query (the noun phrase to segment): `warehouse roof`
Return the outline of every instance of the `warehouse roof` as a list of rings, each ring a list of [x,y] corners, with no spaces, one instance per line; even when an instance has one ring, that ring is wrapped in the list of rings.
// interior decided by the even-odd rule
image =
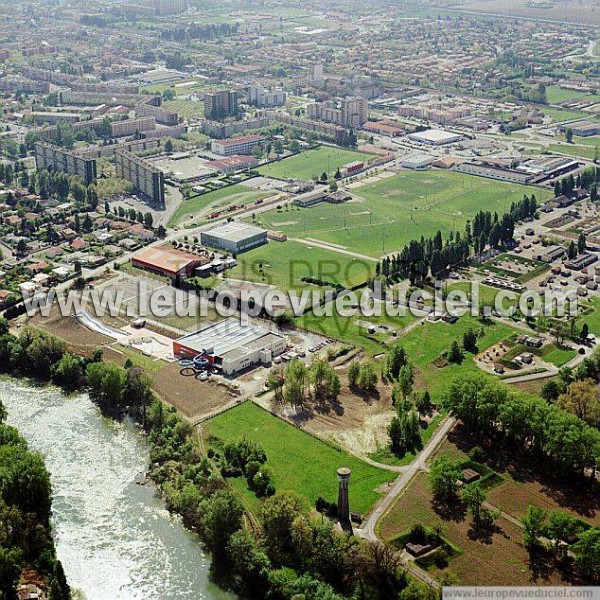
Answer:
[[[196,262],[207,262],[207,258],[185,252],[183,252],[167,246],[161,246],[159,247],[149,247],[141,251],[132,257],[134,261],[138,261],[162,270],[175,273],[189,265]]]
[[[261,234],[266,233],[264,229],[254,226],[239,222],[232,221],[220,226],[218,226],[206,232],[205,233],[227,239],[231,241],[241,241],[249,237]]]
[[[256,348],[271,342],[276,335],[261,326],[253,325],[243,325],[238,319],[230,318],[183,337],[177,340],[182,345],[200,353],[205,352],[222,357],[226,354],[239,349],[247,349],[240,354],[245,354],[248,348]]]

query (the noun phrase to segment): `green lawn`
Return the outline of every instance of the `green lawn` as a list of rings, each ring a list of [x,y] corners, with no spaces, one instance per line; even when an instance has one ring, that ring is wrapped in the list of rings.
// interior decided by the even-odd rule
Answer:
[[[199,101],[193,101],[182,98],[178,98],[173,100],[167,100],[163,101],[162,105],[165,109],[177,112],[179,116],[188,119],[197,118],[203,116],[203,103]]]
[[[549,104],[555,104],[563,102],[570,100],[573,100],[589,96],[588,93],[574,91],[562,88],[557,85],[551,85],[546,88],[546,97]]]
[[[261,167],[259,171],[262,175],[282,179],[300,179],[309,180],[326,172],[332,177],[338,168],[348,163],[359,160],[365,160],[373,157],[372,155],[330,146],[321,146],[316,149],[306,151],[288,158]]]
[[[353,470],[349,488],[350,510],[366,514],[381,496],[375,489],[387,482],[393,481],[397,474],[374,467],[317,439],[267,412],[251,402],[246,402],[212,419],[205,424],[206,440],[213,436],[225,441],[235,441],[244,436],[261,444],[267,454],[267,465],[272,469],[276,490],[293,490],[304,498],[308,506],[313,506],[320,495],[330,502],[337,501],[338,484],[336,470],[343,465]],[[243,485],[239,482],[236,489]]]
[[[592,160],[596,157],[597,147],[600,148],[600,142],[597,137],[593,140],[589,140],[589,142],[595,141],[595,143],[584,143],[582,138],[574,138],[574,144],[552,144],[547,148],[552,152],[566,154],[578,157],[587,158],[588,160]]]
[[[414,239],[432,236],[439,229],[445,234],[454,228],[462,231],[467,219],[472,219],[480,209],[495,211],[501,214],[508,210],[512,202],[521,199],[524,194],[534,193],[540,203],[550,195],[544,190],[513,184],[504,183],[450,171],[411,172],[407,171],[354,190],[355,199],[343,205],[322,204],[311,208],[290,207],[287,211],[273,210],[259,216],[265,228],[281,230],[289,235],[317,239],[346,247],[360,253],[376,256],[401,249],[403,245]]]
[[[249,188],[240,184],[235,184],[224,188],[208,192],[184,201],[183,202],[170,221],[171,226],[185,221],[191,223],[196,214],[212,205],[216,208],[226,205],[238,204],[246,204],[267,197],[268,193]]]
[[[395,342],[397,338],[393,336],[392,331],[400,331],[416,321],[418,317],[413,316],[408,309],[405,316],[390,317],[386,315],[384,309],[382,315],[366,317],[359,314],[349,317],[343,317],[338,314],[333,306],[333,316],[316,316],[313,312],[309,312],[295,320],[297,325],[325,336],[341,340],[363,348],[369,355],[375,355],[387,352],[391,343]],[[367,323],[376,326],[387,326],[389,332],[378,330],[374,333],[369,333]]]
[[[294,241],[279,242],[271,241],[265,245],[237,256],[237,266],[225,273],[225,277],[275,286],[282,291],[318,288],[302,281],[302,277],[313,277],[330,283],[351,287],[364,282],[374,275],[375,262],[356,259],[348,255]]]
[[[555,344],[551,344],[540,353],[541,358],[546,362],[553,363],[556,367],[560,367],[572,359],[577,355],[577,351],[573,349],[563,348],[558,348]]]
[[[455,339],[461,346],[464,333],[471,328],[477,332],[483,328],[484,335],[478,341],[478,350],[483,351],[498,342],[509,337],[514,331],[510,326],[494,321],[489,321],[484,326],[478,318],[466,314],[454,324],[450,324],[442,322],[426,322],[399,338],[399,342],[405,349],[411,361],[418,368],[421,387],[428,389],[432,395],[434,402],[438,402],[447,389],[449,384],[454,378],[467,373],[483,372],[475,364],[472,353],[465,353],[463,360],[460,364],[450,364],[440,367],[435,364],[436,359],[444,352],[449,349]]]

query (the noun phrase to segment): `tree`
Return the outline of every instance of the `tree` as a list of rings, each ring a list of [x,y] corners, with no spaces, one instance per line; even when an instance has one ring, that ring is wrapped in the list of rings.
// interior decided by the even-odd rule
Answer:
[[[486,499],[486,493],[478,482],[463,487],[461,494],[461,499],[466,506],[473,517],[475,522],[479,522],[482,515],[482,506]]]
[[[169,139],[167,139],[164,145],[164,149],[166,153],[172,153],[173,151],[173,142]]]
[[[594,584],[600,583],[600,528],[594,527],[582,532],[577,543],[573,545],[573,549],[576,554],[576,564],[581,574]]]
[[[570,144],[571,143],[573,143],[573,131],[570,127],[566,129],[565,136],[566,142]]]
[[[407,362],[406,350],[400,344],[394,344],[388,353],[387,358],[387,372],[388,376],[394,379],[398,378],[401,369]]]
[[[425,415],[431,412],[433,405],[430,394],[428,390],[424,390],[422,393],[418,394],[416,400],[415,404],[417,409],[421,415]]]
[[[225,573],[229,564],[227,550],[230,539],[236,531],[240,530],[242,526],[242,518],[244,511],[235,493],[229,490],[219,490],[211,497],[203,501],[199,511],[202,516],[201,532],[213,556],[213,561],[210,569],[219,569]]]
[[[284,390],[284,375],[283,370],[279,367],[274,367],[269,373],[267,379],[267,385],[269,390],[274,393],[274,397],[276,402],[280,404],[283,403],[284,399],[283,388]]]
[[[452,459],[448,457],[442,457],[432,460],[429,479],[433,494],[438,499],[447,502],[456,500],[459,487],[459,481],[462,475],[460,465],[460,461]]]
[[[449,351],[447,356],[447,360],[451,363],[457,364],[461,362],[463,358],[463,353],[457,341],[454,340]]]
[[[0,598],[10,599],[15,597],[15,590],[21,574],[21,554],[17,548],[11,548],[9,549],[0,547]]]
[[[360,369],[360,373],[358,383],[360,387],[366,392],[370,393],[376,390],[378,378],[373,365],[371,362],[367,362],[362,365]]]
[[[52,366],[52,378],[55,383],[62,386],[68,390],[73,390],[77,388],[81,380],[83,373],[83,368],[81,359],[66,352],[59,361]]]
[[[580,331],[580,336],[579,334],[580,341],[584,342],[587,341],[589,334],[589,327],[587,323],[583,323],[583,324]]]
[[[586,250],[586,237],[585,233],[581,232],[578,237],[577,245],[577,249],[579,254],[583,254]]]
[[[236,577],[240,579],[242,596],[255,597],[260,597],[261,593],[268,587],[269,570],[271,565],[268,556],[253,534],[241,528],[230,536],[227,548],[227,552]]]
[[[357,386],[360,377],[361,367],[358,361],[355,360],[350,363],[348,370],[348,374],[349,384],[351,388]]]
[[[396,417],[393,418],[388,429],[388,433],[390,437],[391,447],[393,453],[400,457],[404,456],[406,452],[414,449],[421,444],[419,420],[418,412],[410,410],[399,409]]]
[[[557,556],[564,556],[564,551],[567,546],[574,537],[581,529],[580,523],[578,519],[561,511],[554,511],[549,518],[547,528],[547,534],[553,541],[554,549]]]
[[[571,383],[566,392],[559,396],[557,403],[559,407],[575,415],[580,419],[593,426],[600,424],[600,402],[598,399],[598,391],[596,382],[591,379],[585,379]]]
[[[463,346],[466,351],[473,353],[477,353],[477,335],[471,327],[463,336]]]
[[[276,565],[284,564],[293,552],[293,547],[290,533],[293,523],[302,511],[302,500],[292,492],[284,491],[278,491],[272,496],[264,500],[262,510],[262,523],[267,554]]]
[[[259,160],[261,159],[263,155],[263,151],[260,145],[256,145],[252,150],[252,156],[257,159]]]
[[[540,394],[542,398],[549,402],[555,402],[561,394],[559,385],[556,381],[552,380],[544,384],[541,389]]]
[[[527,514],[521,519],[524,527],[523,531],[524,545],[530,550],[536,546],[542,531],[547,514],[545,510],[535,506],[529,505],[528,507]]]
[[[290,405],[297,406],[302,405],[306,397],[306,389],[309,377],[308,369],[304,363],[298,359],[294,359],[288,363],[285,372],[285,381],[284,398]]]
[[[414,383],[414,373],[412,365],[409,363],[403,366],[400,370],[398,378],[398,385],[402,395],[404,401],[409,397],[412,392]]]

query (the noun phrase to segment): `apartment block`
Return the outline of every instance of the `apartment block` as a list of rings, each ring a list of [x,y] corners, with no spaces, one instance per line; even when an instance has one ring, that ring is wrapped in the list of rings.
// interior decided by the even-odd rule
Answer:
[[[253,149],[264,141],[264,137],[257,135],[250,135],[222,140],[213,140],[211,144],[211,148],[214,153],[224,156],[243,155],[248,155],[252,153]]]
[[[118,177],[128,180],[133,184],[134,188],[152,199],[155,204],[164,205],[165,200],[164,189],[164,174],[149,162],[140,158],[126,150],[116,150],[115,157],[116,173]]]
[[[42,142],[35,143],[35,158],[37,170],[45,170],[65,173],[80,176],[86,186],[96,179],[97,173],[97,167],[95,159],[64,150],[59,147]]]
[[[155,117],[151,116],[133,119],[113,122],[111,124],[111,137],[120,137],[133,135],[137,132],[140,133],[156,129],[156,122]]]
[[[179,121],[179,118],[176,112],[166,109],[160,106],[156,106],[145,101],[135,104],[135,111],[136,117],[152,116],[158,123],[169,126],[177,125]]]
[[[266,107],[281,106],[286,103],[287,95],[283,90],[268,90],[259,85],[252,85],[249,91],[248,100],[249,104],[259,107]]]
[[[238,92],[234,90],[217,90],[215,91],[206,93],[204,97],[204,113],[206,118],[212,120],[219,120],[236,115],[238,111]]]

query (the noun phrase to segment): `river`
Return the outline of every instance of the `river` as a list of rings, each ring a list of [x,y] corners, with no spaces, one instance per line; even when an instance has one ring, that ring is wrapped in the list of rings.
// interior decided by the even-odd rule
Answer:
[[[151,599],[155,600],[206,599],[223,600],[233,598],[207,581],[210,562],[196,538],[184,529],[179,520],[171,517],[151,485],[142,486],[136,483],[148,465],[148,450],[143,438],[131,424],[118,424],[102,417],[87,395],[81,394],[67,397],[53,386],[38,387],[21,380],[0,379],[0,400],[8,411],[8,422],[18,428],[31,447],[44,455],[53,486],[53,528],[58,554],[72,587],[81,591],[86,600]]]

